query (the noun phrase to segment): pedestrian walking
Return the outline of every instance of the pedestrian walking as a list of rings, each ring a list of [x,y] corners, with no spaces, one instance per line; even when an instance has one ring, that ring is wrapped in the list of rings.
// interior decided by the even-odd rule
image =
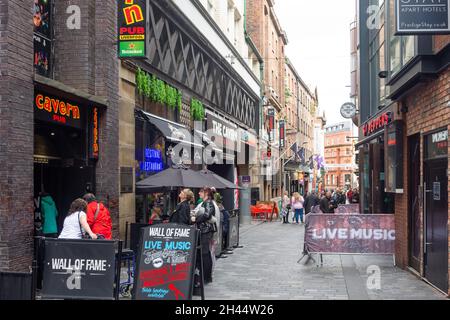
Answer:
[[[320,200],[317,195],[316,192],[312,192],[310,193],[309,193],[305,200],[304,206],[305,210],[305,215],[306,215],[312,212],[312,209],[320,204]]]
[[[303,223],[304,207],[304,198],[297,192],[293,194],[292,201],[292,209],[293,209],[295,213],[294,217],[296,224],[299,224],[299,217],[302,224]]]
[[[64,221],[63,229],[59,237],[61,239],[83,239],[84,231],[93,239],[97,239],[97,235],[92,231],[87,221],[86,211],[88,206],[87,202],[82,199],[77,199],[72,202],[68,214]]]
[[[324,213],[334,213],[334,206],[332,202],[332,195],[330,191],[328,191],[324,197],[320,200],[320,210]]]
[[[96,234],[105,239],[110,240],[112,239],[112,222],[109,211],[104,205],[104,204],[96,200],[95,194],[89,193],[83,196],[83,200],[87,202],[87,211],[86,213],[87,217],[87,221],[92,231]]]
[[[170,217],[169,220],[170,223],[174,223],[186,225],[190,225],[190,215],[191,211],[190,204],[194,197],[194,196],[193,192],[189,189],[185,189],[180,192],[179,197],[180,201],[177,206],[175,210]]]
[[[285,224],[289,224],[289,212],[291,208],[291,203],[287,191],[285,191],[284,194],[282,202],[282,213],[283,223]]]

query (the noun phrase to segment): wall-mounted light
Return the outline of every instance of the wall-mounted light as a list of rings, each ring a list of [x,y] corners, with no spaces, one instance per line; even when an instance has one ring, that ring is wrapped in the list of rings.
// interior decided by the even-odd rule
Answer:
[[[384,79],[388,77],[388,71],[380,71],[378,75],[379,77],[380,78]]]

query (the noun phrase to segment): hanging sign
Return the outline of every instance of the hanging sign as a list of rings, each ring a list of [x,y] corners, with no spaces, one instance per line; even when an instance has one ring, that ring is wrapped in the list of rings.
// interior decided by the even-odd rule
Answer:
[[[118,42],[119,46],[118,50],[119,54],[119,58],[145,58],[146,54],[146,0],[118,0]]]
[[[281,120],[279,124],[280,128],[280,149],[284,149],[285,147],[286,136],[285,133],[285,121],[283,120]]]
[[[271,108],[268,111],[269,129],[269,141],[274,141],[275,137],[274,138],[275,124],[275,109]]]
[[[99,108],[95,107],[92,110],[91,120],[90,127],[91,135],[90,156],[91,159],[98,159],[99,157],[99,120],[98,109]]]
[[[409,35],[432,34],[450,34],[450,19],[449,0],[396,0],[396,12],[397,24],[396,35]]]
[[[192,300],[193,285],[196,257],[197,235],[196,227],[174,224],[159,225],[146,227],[141,230],[140,246],[138,250],[138,259],[134,281],[133,294],[133,299],[138,300]]]
[[[116,266],[115,253],[115,241],[93,240],[76,240],[54,239],[45,239],[45,257],[43,271],[43,286],[41,294],[43,298],[66,299],[114,299],[114,283]]]

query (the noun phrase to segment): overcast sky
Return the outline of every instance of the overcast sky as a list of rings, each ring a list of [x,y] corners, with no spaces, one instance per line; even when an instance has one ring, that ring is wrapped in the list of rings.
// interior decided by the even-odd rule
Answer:
[[[346,120],[340,116],[340,106],[344,103],[349,101],[350,88],[345,87],[350,85],[350,25],[355,16],[355,0],[275,0],[275,10],[282,28],[286,31],[289,42],[285,52],[302,78],[313,90],[317,85],[319,94],[320,109],[326,112],[326,116],[328,121],[327,125]]]

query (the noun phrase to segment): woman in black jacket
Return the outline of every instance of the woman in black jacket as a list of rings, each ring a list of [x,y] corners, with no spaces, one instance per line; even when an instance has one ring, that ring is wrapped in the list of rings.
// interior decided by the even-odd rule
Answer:
[[[174,212],[171,216],[169,221],[171,222],[169,223],[174,223],[186,225],[190,225],[190,202],[193,200],[194,196],[192,191],[188,189],[184,189],[179,193],[180,202],[177,206],[176,210]]]
[[[202,252],[203,268],[205,283],[207,284],[212,282],[212,257],[210,249],[211,245],[211,242],[214,231],[213,225],[210,223],[210,219],[215,215],[215,208],[213,202],[213,194],[211,188],[203,188],[203,196],[202,213],[197,216],[195,222],[201,234],[201,242]]]

